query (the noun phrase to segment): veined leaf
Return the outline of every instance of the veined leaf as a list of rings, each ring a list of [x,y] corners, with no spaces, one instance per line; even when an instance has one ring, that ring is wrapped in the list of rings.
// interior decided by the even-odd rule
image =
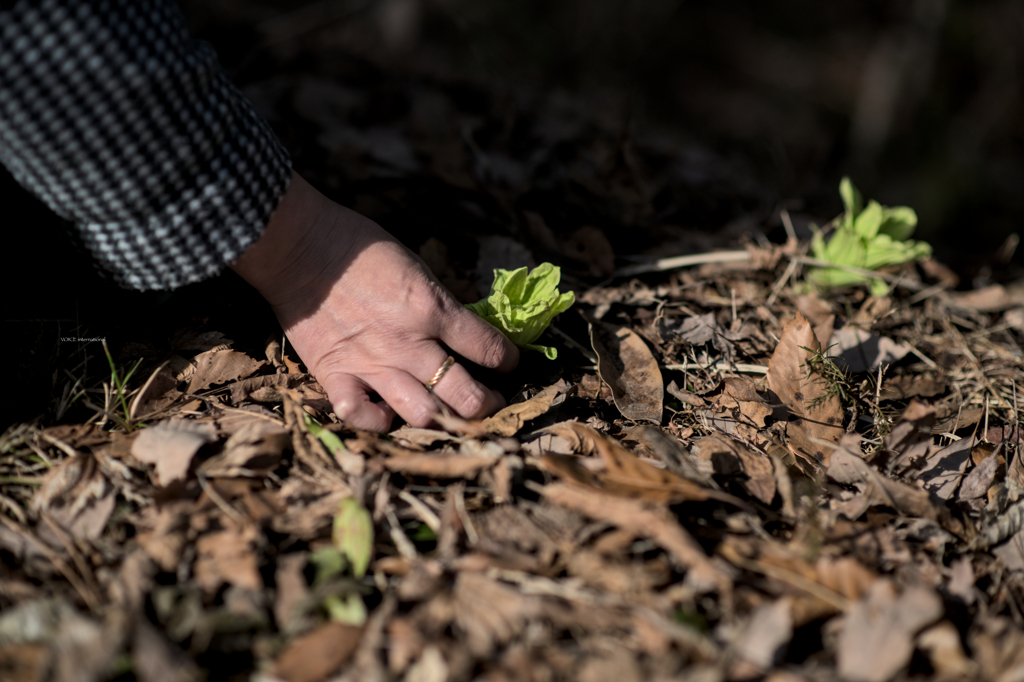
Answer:
[[[844,176],[839,189],[845,211],[830,239],[826,242],[822,232],[814,232],[810,247],[816,259],[837,265],[872,270],[926,258],[931,255],[931,248],[927,243],[907,240],[917,225],[917,214],[909,207],[885,207],[872,199],[862,210],[863,200],[860,193],[848,178]],[[874,293],[883,293],[888,287],[882,279],[839,268],[819,267],[809,271],[808,279],[819,286],[826,288],[868,282]]]
[[[504,333],[512,342],[523,348],[540,351],[551,360],[557,358],[557,351],[553,348],[534,344],[550,323],[554,316],[568,309],[576,300],[573,292],[560,293],[557,288],[560,281],[560,269],[549,263],[543,263],[531,271],[526,267],[510,271],[499,269],[494,270],[495,279],[488,297],[466,306]]]

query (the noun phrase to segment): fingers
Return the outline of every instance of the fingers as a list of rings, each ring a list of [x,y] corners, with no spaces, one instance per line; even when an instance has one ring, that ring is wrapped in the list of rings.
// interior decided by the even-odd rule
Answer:
[[[448,313],[441,322],[440,340],[453,350],[469,360],[481,366],[505,372],[511,371],[519,362],[519,349],[498,330],[464,306],[456,304]]]
[[[336,415],[341,420],[356,428],[380,432],[389,431],[394,417],[394,411],[387,403],[375,403],[370,400],[368,386],[362,381],[350,374],[330,374],[322,383],[330,399]]]

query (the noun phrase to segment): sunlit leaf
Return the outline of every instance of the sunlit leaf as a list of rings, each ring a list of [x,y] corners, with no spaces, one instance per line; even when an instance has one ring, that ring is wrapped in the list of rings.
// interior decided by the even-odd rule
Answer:
[[[530,271],[526,266],[512,271],[495,269],[495,279],[488,297],[467,306],[492,325],[500,330],[515,344],[525,349],[541,351],[549,360],[558,357],[555,348],[534,344],[549,325],[554,316],[568,309],[576,300],[573,292],[560,293],[557,287],[560,281],[560,268],[548,263],[544,263]]]
[[[339,503],[339,510],[334,520],[333,531],[333,543],[349,564],[352,575],[358,578],[364,576],[372,558],[374,537],[373,524],[369,511],[355,498],[346,498]]]

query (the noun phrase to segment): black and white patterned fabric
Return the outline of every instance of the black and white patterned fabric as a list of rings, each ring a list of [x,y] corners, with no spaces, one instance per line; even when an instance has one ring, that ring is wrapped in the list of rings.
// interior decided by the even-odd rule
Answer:
[[[214,275],[259,238],[291,177],[289,157],[271,130],[224,74],[210,45],[191,40],[174,0],[25,0],[0,3],[0,160],[20,182],[61,216],[76,224],[81,241],[103,267],[123,286],[143,290],[172,288]]]

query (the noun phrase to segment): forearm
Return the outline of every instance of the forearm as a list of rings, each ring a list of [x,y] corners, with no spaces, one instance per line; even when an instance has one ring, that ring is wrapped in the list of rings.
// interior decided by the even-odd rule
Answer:
[[[287,154],[268,127],[221,71],[211,47],[190,40],[174,2],[158,1],[98,3],[45,2],[20,2],[0,12],[0,159],[15,177],[60,215],[73,222],[83,243],[120,284],[139,289],[168,289],[213,275],[259,239],[291,176]]]

